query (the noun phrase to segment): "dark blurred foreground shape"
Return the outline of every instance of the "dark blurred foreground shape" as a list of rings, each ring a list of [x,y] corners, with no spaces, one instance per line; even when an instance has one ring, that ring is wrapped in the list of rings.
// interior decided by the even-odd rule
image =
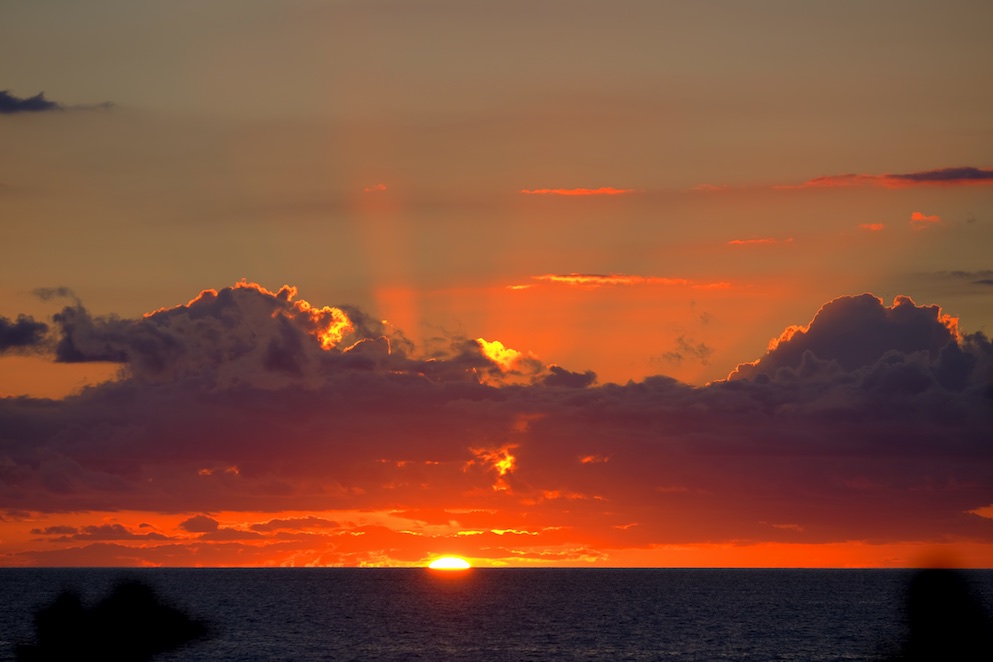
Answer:
[[[910,582],[907,599],[907,635],[902,645],[900,654],[896,659],[909,662],[935,661],[952,662],[993,661],[993,620],[980,599],[971,589],[965,575],[956,571],[941,569],[927,569],[917,573]]]
[[[148,661],[157,654],[175,649],[195,640],[207,637],[207,629],[205,624],[160,601],[151,588],[137,581],[126,581],[117,585],[108,596],[92,607],[85,607],[77,593],[67,590],[62,592],[53,603],[40,609],[35,615],[36,643],[18,645],[16,653],[19,662],[82,660],[116,662]]]

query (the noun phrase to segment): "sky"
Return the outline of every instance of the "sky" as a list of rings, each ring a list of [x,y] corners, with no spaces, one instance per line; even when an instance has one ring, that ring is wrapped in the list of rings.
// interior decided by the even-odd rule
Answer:
[[[6,2],[0,15],[0,362],[0,565],[419,566],[441,555],[459,555],[480,566],[913,566],[934,561],[993,568],[993,74],[993,5],[979,1],[699,1],[236,0],[147,2]]]

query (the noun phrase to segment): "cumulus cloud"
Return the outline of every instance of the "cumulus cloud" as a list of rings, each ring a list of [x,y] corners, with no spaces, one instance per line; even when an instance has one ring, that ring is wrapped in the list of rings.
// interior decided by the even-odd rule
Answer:
[[[755,362],[740,364],[728,379],[767,380],[782,382],[840,382],[860,386],[865,390],[892,393],[918,393],[934,390],[960,391],[971,386],[986,387],[990,378],[990,360],[989,343],[982,334],[963,335],[959,332],[957,319],[943,313],[937,305],[918,306],[907,296],[896,297],[892,306],[885,306],[880,298],[868,294],[841,297],[825,304],[807,326],[790,327],[777,339],[772,340],[767,354]]]
[[[455,338],[440,355],[415,357],[410,352],[412,346],[399,330],[349,305],[317,307],[297,297],[296,288],[286,286],[274,292],[254,283],[242,281],[229,288],[204,291],[186,304],[158,310],[138,319],[122,319],[115,316],[92,316],[78,300],[52,316],[56,332],[55,359],[60,362],[108,361],[125,364],[132,379],[152,383],[168,383],[191,379],[218,389],[240,384],[266,388],[281,388],[292,384],[316,388],[342,371],[386,371],[395,374],[413,374],[436,381],[467,380],[498,382],[540,379],[548,373],[546,366],[535,356],[504,346],[497,340]],[[42,296],[72,296],[69,290],[41,291]]]
[[[2,90],[0,93],[0,114],[9,114],[38,112],[56,110],[62,109],[62,106],[55,102],[46,99],[43,92],[31,97],[21,98],[14,95],[8,90]]]
[[[90,316],[75,302],[54,326],[79,358],[116,356],[129,371],[121,378],[59,401],[0,398],[0,502],[31,517],[4,522],[44,536],[91,536],[86,547],[57,556],[30,556],[37,562],[77,563],[97,557],[171,563],[255,562],[278,552],[286,563],[414,562],[441,547],[504,560],[610,558],[611,550],[669,544],[742,541],[833,542],[846,541],[967,540],[993,542],[993,520],[972,513],[993,503],[990,445],[993,348],[984,334],[966,334],[941,309],[898,297],[890,307],[871,294],[841,297],[823,305],[808,325],[787,329],[756,362],[739,366],[728,380],[697,388],[660,376],[632,383],[596,385],[593,373],[573,372],[493,340],[458,338],[433,353],[419,352],[400,332],[350,306],[318,306],[299,300],[293,287],[272,291],[248,283],[202,294],[186,304],[132,319]],[[38,523],[45,513],[115,512],[134,510],[137,523],[164,512],[183,514],[168,545],[138,535],[136,527],[58,529],[66,520]],[[684,337],[684,358],[706,359],[706,346]],[[0,544],[0,559],[13,564],[26,558]],[[498,531],[531,531],[507,547]],[[183,546],[195,532],[196,551]]]

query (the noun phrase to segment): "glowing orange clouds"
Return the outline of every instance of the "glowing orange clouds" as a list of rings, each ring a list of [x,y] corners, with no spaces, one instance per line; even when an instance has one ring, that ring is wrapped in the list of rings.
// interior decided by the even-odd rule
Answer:
[[[488,341],[482,338],[477,338],[476,341],[479,345],[482,354],[490,360],[497,364],[503,372],[510,372],[516,370],[521,360],[527,358],[535,358],[519,351],[505,346],[499,341]]]
[[[631,194],[637,191],[634,189],[622,189],[611,187],[601,187],[594,189],[589,188],[557,189],[521,189],[521,193],[529,195],[577,196],[609,196]]]
[[[941,222],[942,219],[937,215],[928,215],[918,211],[916,211],[911,214],[910,221],[911,227],[915,230],[922,230],[932,226]]]
[[[619,274],[587,274],[574,272],[567,274],[547,274],[530,277],[534,280],[545,283],[595,288],[603,286],[625,286],[648,285],[675,286],[688,286],[698,288],[726,288],[731,286],[727,282],[697,283],[685,278],[676,278]],[[527,289],[530,285],[510,285],[508,289],[516,290]]]
[[[668,285],[688,285],[690,281],[680,278],[666,278],[619,274],[591,274],[572,273],[568,274],[548,274],[531,277],[536,280],[573,285],[585,285],[589,286],[616,285],[655,284]]]
[[[495,449],[479,448],[470,449],[477,459],[468,461],[464,467],[464,471],[475,464],[486,465],[497,472],[497,477],[492,486],[493,491],[509,491],[510,487],[505,478],[507,474],[511,473],[515,470],[517,458],[509,452],[518,446],[509,444]]]
[[[865,224],[861,224],[858,226],[860,230],[868,232],[879,232],[885,230],[885,225],[882,223],[867,223]]]

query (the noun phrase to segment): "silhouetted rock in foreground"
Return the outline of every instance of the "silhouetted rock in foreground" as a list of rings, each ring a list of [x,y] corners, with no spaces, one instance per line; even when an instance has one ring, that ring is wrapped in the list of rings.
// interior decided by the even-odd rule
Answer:
[[[36,644],[18,645],[16,658],[22,662],[76,660],[94,660],[117,662],[149,660],[156,654],[172,650],[197,639],[205,637],[207,632],[205,624],[160,601],[151,588],[137,581],[127,581],[117,585],[108,596],[91,608],[85,608],[77,592],[63,591],[51,605],[42,608],[35,614]]]
[[[993,660],[993,625],[989,614],[978,597],[972,592],[966,579],[961,573],[949,570],[930,569],[918,572],[910,583],[907,604],[907,618],[908,632],[898,659],[913,662],[924,661],[961,662]]]

